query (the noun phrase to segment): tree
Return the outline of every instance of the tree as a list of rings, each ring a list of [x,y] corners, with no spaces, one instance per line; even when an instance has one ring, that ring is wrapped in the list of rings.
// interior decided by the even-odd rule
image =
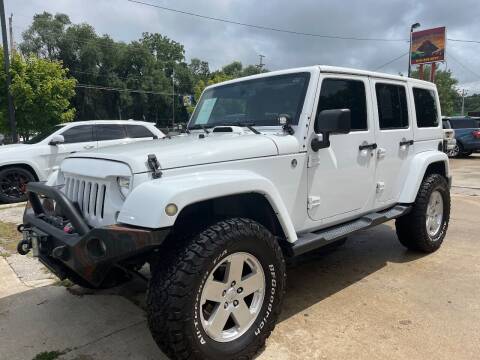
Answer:
[[[458,80],[454,78],[450,70],[437,70],[435,74],[435,83],[437,87],[441,105],[442,115],[449,116],[453,115],[455,112],[456,104],[458,103],[459,95],[456,89],[456,85],[458,84]],[[424,78],[429,80],[430,76],[430,69],[427,67],[425,70]],[[417,69],[412,72],[412,77],[419,78],[419,73]]]
[[[24,60],[20,55],[15,55],[11,64],[11,70],[12,82],[10,88],[13,97],[18,131],[21,137],[27,140],[35,133],[39,132],[56,124],[72,121],[76,110],[71,107],[70,100],[75,94],[75,88],[76,80],[68,77],[67,72],[59,61],[52,61],[31,56]],[[0,113],[0,128],[4,131],[8,131],[6,113]],[[5,76],[4,71],[0,71],[0,87],[5,88]],[[0,103],[5,103],[5,92],[0,94]],[[0,59],[3,62],[3,52]]]
[[[43,13],[34,15],[33,22],[31,26],[23,34],[23,41],[20,45],[20,50],[25,54],[34,54],[38,56],[51,58],[59,52],[59,43],[64,31],[65,27],[71,23],[69,17],[64,14],[57,14],[54,16],[47,12]]]

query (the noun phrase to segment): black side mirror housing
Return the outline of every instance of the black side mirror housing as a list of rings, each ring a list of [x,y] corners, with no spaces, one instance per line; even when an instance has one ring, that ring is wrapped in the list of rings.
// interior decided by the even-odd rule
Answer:
[[[348,134],[351,130],[351,113],[350,109],[334,109],[330,110],[324,110],[319,113],[316,123],[319,127],[314,130],[318,133],[341,134]]]
[[[315,131],[317,135],[312,139],[311,146],[313,151],[317,151],[322,148],[326,148],[330,146],[329,136],[332,134],[348,134],[351,130],[351,113],[350,109],[333,109],[331,110],[324,110],[319,113],[317,118]]]

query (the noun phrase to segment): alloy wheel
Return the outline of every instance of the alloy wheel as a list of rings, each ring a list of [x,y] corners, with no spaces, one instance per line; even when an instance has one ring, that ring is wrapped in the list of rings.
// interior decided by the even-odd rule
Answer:
[[[262,266],[256,257],[248,253],[242,252],[237,252],[226,257],[211,271],[203,287],[201,295],[201,319],[202,327],[209,337],[218,342],[229,342],[239,338],[253,325],[262,307],[265,294],[265,276]]]

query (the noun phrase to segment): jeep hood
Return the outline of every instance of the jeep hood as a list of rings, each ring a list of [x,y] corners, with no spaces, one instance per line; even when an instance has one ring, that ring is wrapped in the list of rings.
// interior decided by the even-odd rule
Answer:
[[[187,135],[129,144],[102,148],[95,152],[81,153],[76,153],[69,158],[94,158],[122,162],[129,165],[133,173],[139,173],[151,171],[147,164],[147,158],[149,154],[154,154],[159,161],[161,170],[190,166],[245,159],[277,155],[279,153],[276,141],[270,136],[262,134],[210,134],[203,137],[196,133]],[[293,139],[298,147],[295,137],[289,136],[291,144]]]

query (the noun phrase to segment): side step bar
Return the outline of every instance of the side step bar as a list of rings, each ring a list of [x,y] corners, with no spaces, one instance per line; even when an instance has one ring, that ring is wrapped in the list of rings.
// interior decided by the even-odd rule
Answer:
[[[297,256],[329,244],[335,241],[343,238],[360,230],[363,230],[380,224],[399,217],[406,214],[411,211],[411,206],[407,205],[397,205],[389,209],[379,212],[368,214],[356,220],[317,231],[309,233],[299,234],[298,239],[295,243],[292,244],[288,250],[291,256]]]

